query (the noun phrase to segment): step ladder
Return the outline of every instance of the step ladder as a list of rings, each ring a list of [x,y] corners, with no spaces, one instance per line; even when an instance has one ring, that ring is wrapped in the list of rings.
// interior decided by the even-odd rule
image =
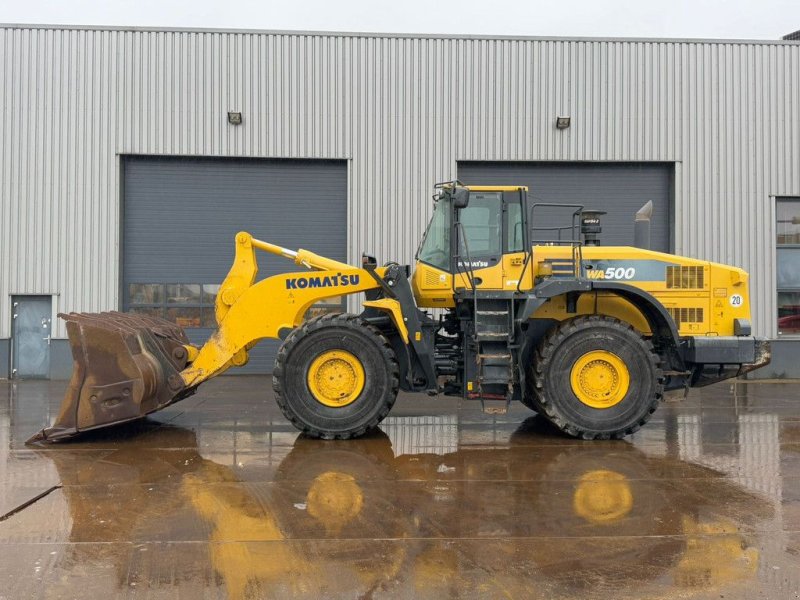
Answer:
[[[485,299],[477,298],[475,305],[474,334],[473,338],[477,346],[477,389],[473,395],[481,400],[484,412],[491,414],[505,414],[513,395],[514,371],[513,351],[510,347],[513,335],[513,319],[511,303],[508,299]]]

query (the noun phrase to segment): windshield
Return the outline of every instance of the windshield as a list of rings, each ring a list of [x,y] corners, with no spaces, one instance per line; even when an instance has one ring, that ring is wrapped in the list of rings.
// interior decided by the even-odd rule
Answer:
[[[443,270],[448,270],[450,265],[450,205],[448,201],[441,200],[436,202],[434,213],[418,250],[417,259]]]

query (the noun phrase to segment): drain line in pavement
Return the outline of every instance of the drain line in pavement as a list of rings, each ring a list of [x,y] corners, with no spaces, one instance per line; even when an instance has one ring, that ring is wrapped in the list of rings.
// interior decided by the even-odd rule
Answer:
[[[45,497],[54,491],[61,488],[61,485],[57,485],[51,487],[43,492],[30,499],[9,511],[1,516],[0,517],[0,522],[7,520],[8,518],[21,511]]]

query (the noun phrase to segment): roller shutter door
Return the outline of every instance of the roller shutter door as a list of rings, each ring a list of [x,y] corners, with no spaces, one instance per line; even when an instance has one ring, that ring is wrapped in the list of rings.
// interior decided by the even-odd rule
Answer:
[[[248,231],[258,238],[293,249],[301,247],[338,260],[347,260],[347,170],[345,161],[336,161],[126,157],[124,161],[122,302],[123,309],[160,314],[183,325],[193,343],[203,343],[211,333],[215,287],[222,282],[232,264],[235,232]],[[249,364],[230,373],[270,373],[279,342],[264,339],[252,352]],[[258,252],[259,279],[282,272],[303,270],[285,259]]]
[[[632,245],[634,213],[649,200],[653,200],[654,208],[651,226],[651,247],[655,250],[669,252],[673,245],[670,237],[672,183],[672,165],[663,163],[490,162],[461,162],[458,166],[458,179],[467,184],[483,184],[528,185],[530,202],[547,202],[583,205],[587,208],[602,210],[608,213],[603,219],[603,233],[601,239],[603,245]],[[563,225],[565,212],[538,210],[536,227],[551,227]],[[535,230],[534,235],[538,236],[543,232]]]

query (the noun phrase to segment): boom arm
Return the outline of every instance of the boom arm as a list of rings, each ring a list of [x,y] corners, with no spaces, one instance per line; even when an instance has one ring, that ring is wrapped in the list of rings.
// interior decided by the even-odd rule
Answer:
[[[187,346],[190,364],[180,374],[187,387],[193,387],[233,366],[241,366],[247,362],[248,350],[262,338],[277,338],[299,325],[308,309],[314,304],[325,298],[347,295],[379,287],[378,282],[365,270],[303,250],[294,251],[253,238],[249,233],[241,232],[236,235],[236,249],[234,262],[216,298],[215,313],[218,329],[198,352],[194,346]],[[312,274],[305,272],[276,275],[254,284],[258,269],[255,253],[257,249],[293,260],[297,264],[318,270]],[[377,269],[378,274],[383,275],[383,269]]]

